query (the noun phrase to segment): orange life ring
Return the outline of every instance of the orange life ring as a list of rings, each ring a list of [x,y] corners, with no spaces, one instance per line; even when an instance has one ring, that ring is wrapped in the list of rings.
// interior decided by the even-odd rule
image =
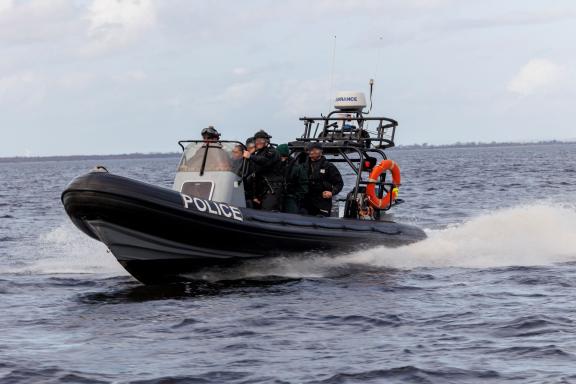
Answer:
[[[376,166],[375,166],[370,174],[368,181],[369,182],[366,188],[366,193],[369,202],[375,209],[380,209],[388,207],[392,201],[396,200],[398,195],[398,190],[397,188],[401,183],[400,169],[397,163],[392,160],[387,159],[382,161]],[[378,198],[376,194],[376,183],[379,179],[380,175],[386,171],[390,171],[392,175],[392,180],[393,186],[382,199]]]

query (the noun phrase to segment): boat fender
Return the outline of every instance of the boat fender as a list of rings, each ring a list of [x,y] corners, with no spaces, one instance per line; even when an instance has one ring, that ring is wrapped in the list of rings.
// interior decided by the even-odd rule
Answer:
[[[377,209],[383,209],[389,207],[391,203],[397,199],[398,195],[398,186],[400,185],[401,181],[400,169],[397,163],[392,160],[386,159],[380,162],[372,171],[369,177],[366,192],[370,205]],[[393,185],[385,196],[381,199],[376,196],[376,184],[381,174],[386,171],[390,171],[392,175],[392,181]]]

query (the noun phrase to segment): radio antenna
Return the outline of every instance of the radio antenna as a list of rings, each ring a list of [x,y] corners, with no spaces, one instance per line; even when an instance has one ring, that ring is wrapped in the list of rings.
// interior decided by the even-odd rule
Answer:
[[[336,55],[336,45],[337,37],[338,36],[334,35],[332,59],[330,78],[330,85],[328,99],[329,106],[328,109],[328,113],[329,113],[332,107],[332,101],[334,82],[335,63]]]
[[[369,82],[370,89],[369,96],[370,106],[368,112],[369,114],[372,110],[373,104],[373,93],[374,83],[374,79],[370,79]]]
[[[381,35],[378,40],[377,55],[376,64],[374,74],[374,79],[378,79],[378,75],[380,67],[381,62],[382,50],[382,46],[383,38]]]
[[[383,38],[381,35],[378,40],[378,45],[377,54],[376,65],[373,79],[370,80],[370,111],[372,110],[372,97],[373,87],[375,80],[378,80],[378,76],[380,67],[381,65]]]
[[[377,54],[374,73],[374,77],[369,80],[370,92],[369,96],[370,106],[368,112],[367,110],[368,115],[372,110],[373,106],[373,92],[375,80],[376,79],[378,78],[378,75],[380,64],[381,59],[382,43],[383,38],[380,36],[378,41]],[[368,128],[369,122],[366,122],[366,130],[368,130]]]

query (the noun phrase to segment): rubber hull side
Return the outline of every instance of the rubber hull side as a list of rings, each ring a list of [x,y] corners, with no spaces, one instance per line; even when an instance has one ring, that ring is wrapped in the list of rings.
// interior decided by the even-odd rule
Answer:
[[[106,173],[91,173],[75,179],[63,193],[62,200],[66,211],[75,225],[90,236],[103,242],[126,269],[141,282],[150,283],[178,280],[183,274],[191,273],[210,265],[230,265],[249,258],[257,258],[317,251],[332,251],[343,252],[377,245],[398,246],[423,239],[425,235],[420,229],[391,222],[360,222],[353,220],[340,220],[240,209],[242,220],[237,220],[192,209],[186,208],[182,195],[174,191]]]

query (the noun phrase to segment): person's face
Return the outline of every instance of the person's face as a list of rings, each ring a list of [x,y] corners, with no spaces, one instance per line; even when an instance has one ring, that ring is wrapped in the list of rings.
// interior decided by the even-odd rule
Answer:
[[[241,147],[237,146],[233,148],[232,153],[232,157],[235,159],[239,159],[243,156],[243,152]]]
[[[259,150],[263,148],[267,145],[267,140],[263,138],[259,138],[255,140],[255,146],[257,150]]]
[[[253,153],[255,150],[255,144],[253,143],[251,143],[247,145],[247,148],[248,152]]]
[[[315,161],[319,159],[322,155],[323,151],[322,150],[317,148],[314,148],[309,151],[309,156],[311,160]]]

